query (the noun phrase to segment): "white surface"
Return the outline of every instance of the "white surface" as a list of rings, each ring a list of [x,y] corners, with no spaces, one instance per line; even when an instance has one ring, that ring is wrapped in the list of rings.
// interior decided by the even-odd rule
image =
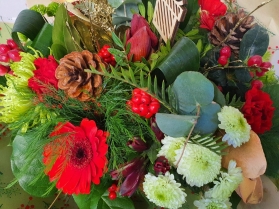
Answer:
[[[13,23],[15,20],[20,11],[27,8],[26,4],[26,0],[0,0],[0,22],[6,22]]]

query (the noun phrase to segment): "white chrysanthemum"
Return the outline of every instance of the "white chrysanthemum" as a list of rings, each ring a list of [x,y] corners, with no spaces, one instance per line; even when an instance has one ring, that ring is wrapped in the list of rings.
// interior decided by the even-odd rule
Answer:
[[[226,200],[210,199],[200,199],[202,200],[198,200],[194,201],[194,205],[199,209],[230,209],[232,204],[230,203],[228,199]]]
[[[243,177],[242,175],[242,171],[240,167],[236,167],[236,162],[232,160],[229,162],[228,173],[222,172],[221,171],[221,176],[219,179],[219,181],[214,181],[215,186],[204,194],[206,195],[204,196],[209,197],[225,200],[229,198],[234,190],[235,190],[242,181]]]
[[[169,136],[165,136],[165,137],[161,142],[163,145],[157,156],[165,156],[168,160],[171,165],[174,165],[175,159],[176,154],[175,151],[181,148],[184,144],[186,140],[184,137],[182,137],[174,138]]]
[[[183,147],[176,151],[176,164],[180,159],[177,169],[177,173],[181,174],[186,178],[186,182],[191,186],[197,186],[199,187],[210,182],[212,182],[220,171],[221,165],[221,157],[215,153],[204,147],[199,145],[188,143],[183,153]],[[182,154],[184,155],[181,157]]]
[[[249,141],[251,128],[249,124],[247,122],[242,113],[237,109],[231,106],[224,106],[218,114],[218,118],[221,123],[219,126],[220,129],[224,129],[226,133],[223,137],[222,141],[227,141],[228,144],[233,146],[234,147],[238,147],[242,145],[244,143]]]
[[[167,171],[165,175],[160,175],[157,177],[149,173],[145,175],[145,178],[143,184],[143,189],[147,198],[152,202],[161,207],[163,207],[171,209],[176,209],[181,207],[186,201],[186,193],[182,190],[184,189],[180,188],[181,184],[176,182],[173,175],[168,172]]]

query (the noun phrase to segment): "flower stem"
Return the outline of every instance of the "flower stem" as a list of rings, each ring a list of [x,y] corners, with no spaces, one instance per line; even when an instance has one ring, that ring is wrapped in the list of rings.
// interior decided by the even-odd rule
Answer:
[[[57,195],[56,197],[48,208],[48,209],[52,209],[51,208],[58,198],[62,192],[62,189]]]
[[[195,127],[197,123],[197,119],[196,119],[193,124],[189,133],[184,144],[182,152],[179,159],[178,160],[176,164],[176,166],[177,168],[179,164],[182,158],[182,157],[184,154],[186,147],[187,144],[190,138]],[[197,112],[196,116],[199,116],[200,114],[200,105],[197,105]]]

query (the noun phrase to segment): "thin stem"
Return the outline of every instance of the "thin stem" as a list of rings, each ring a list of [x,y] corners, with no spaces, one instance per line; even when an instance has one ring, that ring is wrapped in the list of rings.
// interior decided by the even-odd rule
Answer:
[[[239,20],[235,26],[226,37],[218,46],[220,46],[227,41],[234,32],[245,19],[246,19],[253,13],[260,8],[269,3],[274,0],[269,0],[265,2],[263,2],[259,5],[253,10],[244,17]]]
[[[189,133],[186,139],[182,152],[179,159],[178,160],[176,164],[176,166],[177,168],[184,154],[186,147],[187,144],[190,138],[195,127],[197,123],[197,118],[194,122],[194,123],[191,128]],[[196,116],[199,116],[200,114],[200,107],[201,106],[197,105],[197,112]]]
[[[58,198],[59,196],[62,192],[62,189],[57,195],[53,202],[51,204],[48,208],[48,209],[52,209],[51,208]]]

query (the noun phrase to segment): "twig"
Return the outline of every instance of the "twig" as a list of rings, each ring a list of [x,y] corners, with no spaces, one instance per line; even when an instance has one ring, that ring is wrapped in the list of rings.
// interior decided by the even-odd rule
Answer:
[[[52,209],[51,208],[58,198],[59,196],[62,192],[62,189],[57,195],[56,197],[48,208],[48,209]]]
[[[178,160],[176,164],[176,166],[177,168],[184,154],[186,147],[187,144],[190,138],[195,127],[197,123],[197,118],[194,122],[194,124],[193,124],[189,133],[186,139],[182,152],[179,159]],[[200,114],[200,105],[197,105],[197,112],[196,116],[199,116]]]
[[[226,37],[218,46],[220,46],[228,40],[229,38],[239,26],[239,25],[253,13],[260,8],[269,3],[274,0],[269,0],[265,2],[263,2],[259,5],[253,10],[244,17],[239,20],[235,26]]]

